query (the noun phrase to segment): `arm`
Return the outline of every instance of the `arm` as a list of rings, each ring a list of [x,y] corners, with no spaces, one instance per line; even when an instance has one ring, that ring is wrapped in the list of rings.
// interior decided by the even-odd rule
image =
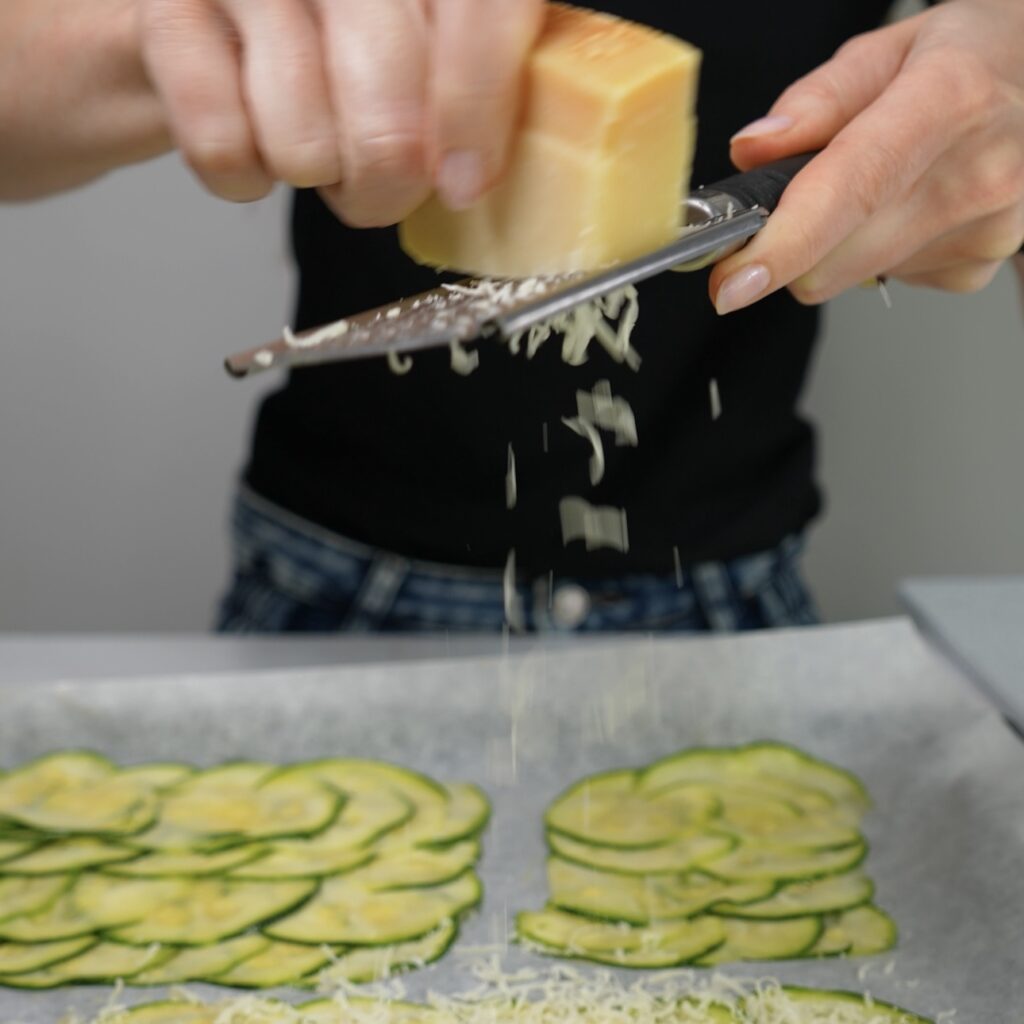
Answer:
[[[925,13],[849,41],[833,59],[784,92],[770,112],[770,117],[739,132],[733,141],[733,160],[744,169],[793,153],[823,149],[793,183],[765,230],[742,252],[719,265],[711,276],[711,292],[721,313],[740,308],[787,286],[799,301],[818,304],[863,280],[883,275],[954,292],[976,291],[988,284],[1005,261],[1018,252],[1024,239],[1024,63],[1020,59],[1024,28],[1024,4],[1019,0],[948,0]]]
[[[115,167],[156,156],[170,147],[159,102],[149,82],[140,57],[135,0],[4,0],[0,5],[0,188],[0,201],[34,198],[82,184]]]

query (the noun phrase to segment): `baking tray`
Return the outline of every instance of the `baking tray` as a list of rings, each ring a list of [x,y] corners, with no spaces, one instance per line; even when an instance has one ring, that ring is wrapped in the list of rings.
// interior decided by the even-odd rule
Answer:
[[[285,761],[335,755],[388,758],[446,779],[473,779],[490,792],[495,808],[482,863],[486,902],[463,930],[461,948],[500,943],[516,910],[541,906],[545,895],[541,811],[564,785],[586,773],[645,762],[686,746],[780,738],[846,766],[865,779],[877,805],[864,826],[872,848],[866,868],[878,883],[877,901],[894,915],[902,931],[898,951],[868,960],[730,966],[726,973],[864,990],[930,1016],[956,1010],[956,1024],[1014,1024],[1024,1018],[1024,748],[998,715],[955,669],[928,649],[906,621],[717,639],[649,640],[492,658],[270,673],[0,686],[0,762],[6,767],[59,747],[91,747],[125,763],[173,757],[204,765],[244,757]],[[43,994],[0,990],[0,1023],[54,1024],[70,1007],[85,1015],[102,1004],[110,991],[82,988]],[[458,947],[438,966],[406,976],[410,995],[463,988],[466,956]],[[504,955],[508,967],[544,961],[513,946]],[[127,1003],[159,998],[161,990],[127,990]]]

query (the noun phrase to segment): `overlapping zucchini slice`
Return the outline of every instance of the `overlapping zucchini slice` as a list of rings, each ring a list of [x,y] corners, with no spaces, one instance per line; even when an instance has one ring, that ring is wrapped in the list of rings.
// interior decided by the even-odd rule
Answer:
[[[858,826],[871,803],[862,784],[847,771],[779,743],[758,743],[741,747],[684,751],[642,769],[613,771],[584,779],[560,795],[547,811],[549,905],[543,910],[519,915],[519,937],[548,953],[651,969],[688,963],[709,966],[740,960],[767,960],[880,953],[897,940],[894,923],[872,903],[875,887],[860,868],[868,849]]]
[[[119,768],[100,755],[65,751],[41,758],[0,777],[0,986],[41,989],[122,979],[129,985],[163,985],[199,981],[248,988],[309,984],[322,969],[348,980],[365,981],[438,959],[454,941],[460,917],[478,902],[482,891],[474,869],[481,853],[479,837],[489,817],[489,801],[475,786],[443,784],[395,765],[354,759],[325,760],[282,766],[261,762],[236,762],[203,770],[167,763]]]

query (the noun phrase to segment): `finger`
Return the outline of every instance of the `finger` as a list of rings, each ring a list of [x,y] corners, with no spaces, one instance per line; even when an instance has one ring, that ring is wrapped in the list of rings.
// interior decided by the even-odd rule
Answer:
[[[960,76],[945,64],[931,59],[901,73],[879,99],[856,118],[795,178],[763,231],[742,252],[718,265],[711,276],[710,289],[720,314],[741,308],[805,275],[877,211],[897,196],[905,193],[934,164],[973,120],[980,95],[961,88]]]
[[[440,199],[452,209],[463,209],[473,204],[500,176],[505,167],[521,101],[525,60],[541,26],[543,11],[541,0],[437,0],[433,28],[434,61],[432,91],[436,167],[435,182]]]
[[[317,25],[307,5],[301,0],[224,0],[242,38],[243,86],[256,140],[264,164],[274,176],[298,188],[337,184],[341,175],[340,139],[328,91]]]
[[[210,191],[224,198],[239,201],[252,201],[268,194],[273,184],[260,159],[243,97],[238,52],[225,17],[207,0],[147,0],[141,11],[144,53],[149,73],[166,106],[171,132],[185,159]]]
[[[326,65],[332,103],[341,124],[343,186],[323,191],[326,199],[344,221],[358,227],[384,226],[399,221],[425,200],[431,191],[427,154],[428,37],[423,6],[416,0],[321,0],[319,7],[325,41]]]
[[[1001,269],[1005,261],[996,262],[990,261],[978,261],[970,264],[961,264],[955,267],[922,274],[900,275],[900,280],[907,284],[918,287],[926,287],[961,294],[970,294],[979,292],[991,284]]]

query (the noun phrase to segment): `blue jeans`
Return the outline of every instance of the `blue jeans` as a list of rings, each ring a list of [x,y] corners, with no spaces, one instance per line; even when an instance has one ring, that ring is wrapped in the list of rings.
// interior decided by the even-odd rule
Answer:
[[[497,632],[506,627],[502,572],[421,562],[374,549],[328,532],[244,490],[238,495],[233,514],[234,577],[220,608],[218,630],[225,633],[350,632]],[[719,632],[815,624],[818,615],[798,569],[802,543],[794,536],[773,550],[727,562],[700,563],[685,570],[681,577],[641,574],[601,580],[545,577],[518,584],[516,594],[524,629],[531,632]]]

